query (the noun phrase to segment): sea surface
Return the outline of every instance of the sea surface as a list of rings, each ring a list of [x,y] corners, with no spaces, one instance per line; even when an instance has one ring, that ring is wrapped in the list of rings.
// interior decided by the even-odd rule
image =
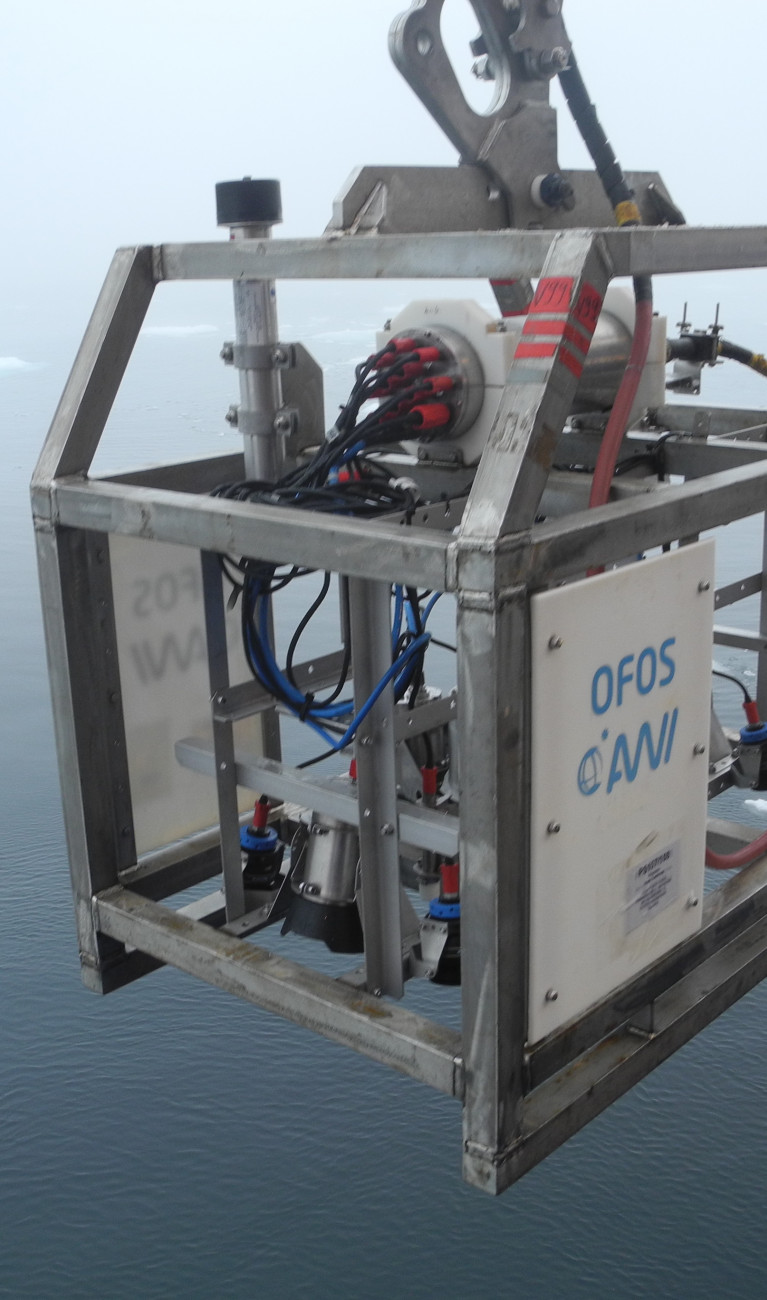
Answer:
[[[763,1202],[767,1156],[767,987],[760,987],[496,1202],[462,1184],[459,1105],[324,1040],[167,968],[103,1000],[81,987],[65,851],[28,499],[28,481],[78,341],[64,304],[55,317],[12,316],[0,368],[0,462],[3,474],[0,801],[0,1295],[17,1300],[157,1300],[161,1298],[340,1297],[422,1300],[502,1295],[527,1300],[594,1300],[618,1297],[758,1299],[767,1294]],[[236,396],[234,375],[216,359],[222,342],[232,334],[227,287],[185,289],[178,301],[165,286],[153,307],[113,414],[99,465],[104,469],[233,449],[238,445],[222,416]],[[372,332],[413,291],[407,286],[287,288],[281,299],[282,337],[304,337],[325,366],[329,410],[349,391],[353,364],[372,349]],[[759,534],[752,520],[736,527],[718,546],[720,580],[759,568]],[[764,399],[751,378],[715,376],[706,396],[755,406]],[[767,328],[750,299],[740,314],[763,331],[741,342],[763,349]],[[716,687],[725,722],[739,722],[738,696]],[[753,679],[753,662],[723,650],[717,661]],[[764,827],[765,811],[737,806],[737,815]],[[754,601],[726,618],[753,623]],[[290,953],[312,960],[303,940]]]

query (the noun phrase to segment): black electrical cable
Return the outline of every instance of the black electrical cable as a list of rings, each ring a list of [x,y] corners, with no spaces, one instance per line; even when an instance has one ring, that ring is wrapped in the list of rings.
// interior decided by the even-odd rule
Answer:
[[[737,678],[725,672],[716,669],[712,669],[712,675],[728,681],[737,686],[743,693],[745,703],[752,703],[752,698],[746,686]]]
[[[632,204],[634,196],[600,121],[595,106],[591,101],[575,57],[571,50],[567,68],[559,73],[560,84],[575,122],[594,163],[600,179],[620,224],[624,224],[620,219],[619,210],[622,204]]]
[[[719,339],[717,346],[718,355],[727,359],[731,359],[744,365],[767,378],[767,358],[761,354],[755,353],[748,349],[732,343],[724,339]]]
[[[321,607],[329,592],[331,578],[330,573],[326,571],[324,575],[320,591],[315,599],[303,615],[293,634],[287,651],[285,663],[285,674],[296,690],[300,689],[293,673],[293,659],[301,637],[311,620]]]

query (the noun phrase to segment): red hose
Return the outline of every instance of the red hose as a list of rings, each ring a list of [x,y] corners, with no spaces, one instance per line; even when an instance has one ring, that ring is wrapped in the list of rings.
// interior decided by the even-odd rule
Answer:
[[[619,451],[625,434],[649,351],[652,331],[653,309],[652,300],[639,299],[636,304],[636,320],[631,352],[609,419],[600,449],[593,478],[589,503],[590,509],[607,503]]]
[[[707,848],[705,857],[706,865],[712,869],[721,870],[729,870],[746,866],[767,852],[767,831],[737,852],[727,855],[720,855]]]

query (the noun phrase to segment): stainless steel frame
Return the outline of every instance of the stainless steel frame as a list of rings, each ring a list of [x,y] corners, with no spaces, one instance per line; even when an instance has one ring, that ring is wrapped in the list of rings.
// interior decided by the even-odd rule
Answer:
[[[88,477],[92,459],[157,283],[179,279],[568,277],[602,291],[613,276],[767,266],[767,230],[664,229],[547,231],[249,241],[120,250],[113,261],[36,469],[32,493],[69,854],[83,973],[88,986],[106,993],[166,962],[354,1048],[463,1101],[465,1178],[479,1188],[500,1193],[767,975],[767,862],[759,861],[708,897],[701,933],[531,1052],[526,1036],[530,772],[530,687],[529,606],[531,594],[583,572],[754,514],[767,507],[766,413],[713,414],[708,427],[749,433],[721,443],[694,429],[664,441],[669,469],[687,481],[589,511],[535,523],[577,381],[555,357],[535,364],[514,363],[498,417],[457,528],[451,513],[444,532],[423,524],[373,523],[246,505],[205,495],[220,475],[206,462],[106,479]],[[252,685],[230,684],[222,647],[216,565],[205,557],[226,552],[328,569],[349,579],[355,685],[361,699],[385,661],[389,585],[394,582],[454,593],[458,607],[457,731],[463,784],[460,817],[398,802],[393,771],[396,736],[391,700],[383,696],[358,744],[358,798],[313,774],[285,768],[278,758],[235,755],[231,742],[232,718],[267,706]],[[204,555],[215,754],[184,752],[185,760],[216,771],[222,814],[220,831],[136,861],[108,560],[111,533],[182,543]],[[223,869],[228,923],[243,917],[233,793],[237,779],[359,825],[362,846],[367,991],[329,978],[171,910],[159,900]],[[400,841],[447,853],[459,846],[462,874],[462,1032],[452,1032],[377,995],[402,993]],[[751,574],[719,596],[721,605],[761,591],[759,703],[767,714],[767,600],[762,574]],[[661,427],[676,427],[670,410]]]

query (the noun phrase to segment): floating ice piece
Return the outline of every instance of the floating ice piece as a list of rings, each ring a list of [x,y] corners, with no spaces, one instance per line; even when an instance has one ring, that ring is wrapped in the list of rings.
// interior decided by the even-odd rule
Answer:
[[[37,362],[30,362],[14,356],[0,356],[0,374],[13,373],[38,370],[42,367],[43,363]]]

